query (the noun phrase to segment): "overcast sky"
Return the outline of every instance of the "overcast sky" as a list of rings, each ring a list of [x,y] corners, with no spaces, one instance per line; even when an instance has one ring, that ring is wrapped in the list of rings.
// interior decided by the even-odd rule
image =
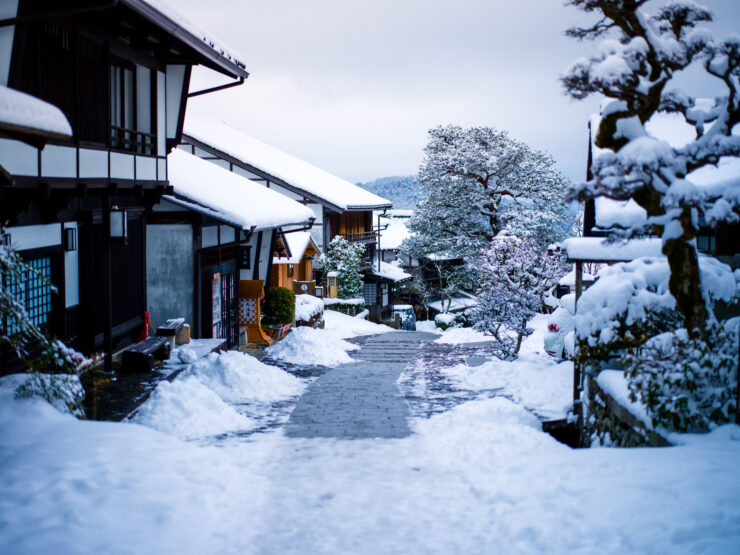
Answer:
[[[190,99],[188,114],[215,117],[255,137],[351,181],[368,181],[382,176],[415,174],[420,162],[428,128],[441,124],[485,125],[507,130],[512,136],[553,154],[561,171],[574,180],[585,175],[587,116],[598,107],[598,100],[572,101],[564,96],[557,77],[573,59],[591,54],[593,43],[579,43],[563,36],[565,28],[592,20],[559,0],[280,0],[168,0],[183,15],[238,52],[251,75],[242,87]],[[714,12],[718,23],[711,26],[719,38],[740,30],[740,0],[703,0]],[[212,71],[195,72],[191,90],[225,81]]]

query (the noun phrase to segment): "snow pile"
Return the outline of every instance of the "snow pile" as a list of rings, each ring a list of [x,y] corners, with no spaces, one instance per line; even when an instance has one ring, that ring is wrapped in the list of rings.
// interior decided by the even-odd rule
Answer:
[[[28,94],[0,85],[0,127],[11,126],[17,129],[34,131],[43,134],[51,134],[66,137],[71,137],[72,129],[65,115],[59,108]]]
[[[249,430],[256,426],[255,420],[241,413],[255,413],[254,406],[283,400],[299,395],[304,389],[303,383],[297,378],[278,368],[265,364],[246,354],[234,350],[218,354],[212,353],[179,374],[173,382],[160,382],[145,403],[140,406],[130,420],[183,439],[201,438],[229,432]],[[233,406],[233,402],[240,404],[240,413]]]
[[[295,319],[298,321],[308,322],[315,316],[322,313],[324,309],[324,304],[322,299],[306,294],[298,294],[295,298]]]
[[[392,203],[365,190],[358,186],[294,157],[220,122],[188,117],[185,122],[184,134],[213,147],[285,183],[295,192],[305,193],[307,197],[328,203],[342,210],[355,209],[368,209],[390,207]]]
[[[240,414],[213,391],[196,378],[191,376],[171,382],[164,381],[157,386],[147,401],[137,409],[131,421],[154,429],[163,433],[183,439],[192,439],[215,435],[237,430],[247,430],[254,427],[254,422]]]
[[[325,330],[306,327],[298,327],[282,340],[267,349],[267,353],[274,358],[295,364],[306,365],[334,366],[355,361],[348,355],[348,351],[359,350],[359,346],[350,343]]]
[[[246,483],[241,470],[219,449],[193,445],[136,424],[81,421],[58,412],[47,403],[38,399],[13,400],[13,388],[2,378],[0,382],[0,448],[4,460],[0,468],[0,553],[89,553],[112,552],[141,553],[202,553],[224,551],[223,538],[239,528],[230,515],[237,514],[244,501],[241,491],[256,495],[253,484]]]
[[[204,360],[197,363],[180,375],[184,378],[194,377],[226,401],[244,403],[266,403],[283,400],[301,394],[305,385],[297,378],[279,368],[268,365],[245,353],[237,351],[227,351],[220,354],[212,353]]]
[[[638,229],[644,228],[647,222],[647,214],[644,208],[640,206],[632,199],[625,201],[618,201],[604,197],[598,197],[595,199],[595,222],[597,227],[604,229],[619,227]]]
[[[319,329],[300,327],[294,330],[278,343],[267,349],[267,353],[272,357],[294,364],[303,365],[335,366],[346,363],[354,362],[347,352],[358,350],[358,346],[343,340],[353,337],[391,332],[396,330],[387,326],[373,323],[357,317],[353,317],[328,309],[324,313],[325,329]]]
[[[249,230],[253,225],[258,229],[266,229],[286,225],[308,223],[314,216],[312,210],[304,205],[237,174],[179,149],[174,149],[168,156],[168,179],[174,190],[175,197],[166,196],[167,200],[182,204],[182,199],[196,203],[207,210],[210,215]],[[197,205],[193,209],[200,210]]]
[[[472,328],[459,327],[444,330],[440,337],[435,340],[435,343],[458,344],[484,342],[493,341],[492,337]]]

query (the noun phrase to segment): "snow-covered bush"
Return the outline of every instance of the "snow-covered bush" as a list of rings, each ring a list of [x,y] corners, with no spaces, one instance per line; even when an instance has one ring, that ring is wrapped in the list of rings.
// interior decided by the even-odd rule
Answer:
[[[579,299],[575,321],[575,333],[578,346],[576,359],[589,374],[596,374],[605,362],[611,360],[623,365],[633,397],[642,400],[655,424],[681,431],[707,429],[711,422],[726,422],[734,408],[737,352],[737,325],[732,333],[728,324],[713,323],[706,334],[690,336],[681,326],[683,318],[669,289],[670,268],[665,258],[643,258],[627,263],[616,264],[600,271],[599,278]],[[699,261],[709,304],[733,299],[740,284],[740,272],[732,273],[729,267],[710,257],[701,257]]]
[[[492,343],[495,348],[494,354],[504,359],[516,358],[523,338],[532,332],[525,325],[541,309],[546,291],[565,273],[566,269],[555,253],[540,247],[535,239],[498,234],[471,265],[479,274],[478,305],[466,311],[475,329],[491,335],[497,340]]]
[[[639,348],[631,349],[623,358],[632,400],[640,398],[647,408],[654,424],[678,431],[705,431],[716,425],[731,422],[735,414],[738,350],[738,320],[734,319],[721,327],[717,326],[706,336],[690,337],[685,328],[652,337]]]
[[[361,297],[363,284],[360,269],[365,248],[362,244],[352,243],[340,236],[335,236],[329,245],[322,269],[325,277],[329,272],[338,272],[338,297],[344,299]]]
[[[441,313],[436,315],[434,320],[437,328],[444,330],[459,326],[460,324],[457,319],[456,315],[451,313]]]
[[[78,376],[97,362],[96,358],[91,359],[68,347],[61,341],[49,339],[37,328],[29,317],[23,300],[15,296],[12,283],[24,283],[28,276],[37,272],[20,257],[11,246],[5,246],[5,230],[0,228],[0,343],[11,347],[15,353],[26,365],[31,376],[16,389],[16,397],[21,398],[36,396],[42,397],[62,412],[68,412],[80,417],[84,417],[84,411],[81,404],[84,397],[84,392]],[[28,357],[31,347],[40,353],[32,358]]]

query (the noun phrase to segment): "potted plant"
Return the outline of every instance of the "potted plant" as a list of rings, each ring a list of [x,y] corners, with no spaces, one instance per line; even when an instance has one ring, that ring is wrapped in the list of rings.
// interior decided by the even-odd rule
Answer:
[[[281,287],[270,287],[265,292],[265,297],[262,307],[263,318],[262,319],[262,327],[269,336],[274,339],[280,339],[289,330],[295,314],[295,293],[287,288]]]

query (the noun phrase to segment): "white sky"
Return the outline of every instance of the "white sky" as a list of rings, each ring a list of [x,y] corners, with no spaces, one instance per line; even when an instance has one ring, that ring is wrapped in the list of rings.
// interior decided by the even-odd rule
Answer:
[[[385,176],[416,174],[429,128],[439,124],[486,125],[509,131],[512,136],[553,154],[561,170],[573,180],[585,175],[587,117],[599,105],[596,99],[575,103],[564,96],[557,78],[573,59],[593,53],[594,43],[579,43],[563,35],[565,29],[579,22],[586,23],[592,19],[556,0],[228,0],[168,0],[179,12],[240,53],[251,75],[242,87],[190,99],[189,114],[215,117],[277,147],[351,181],[366,181]],[[711,25],[717,37],[740,31],[740,0],[706,0],[701,2],[714,11],[718,23]],[[225,81],[212,71],[196,71],[191,90]]]

